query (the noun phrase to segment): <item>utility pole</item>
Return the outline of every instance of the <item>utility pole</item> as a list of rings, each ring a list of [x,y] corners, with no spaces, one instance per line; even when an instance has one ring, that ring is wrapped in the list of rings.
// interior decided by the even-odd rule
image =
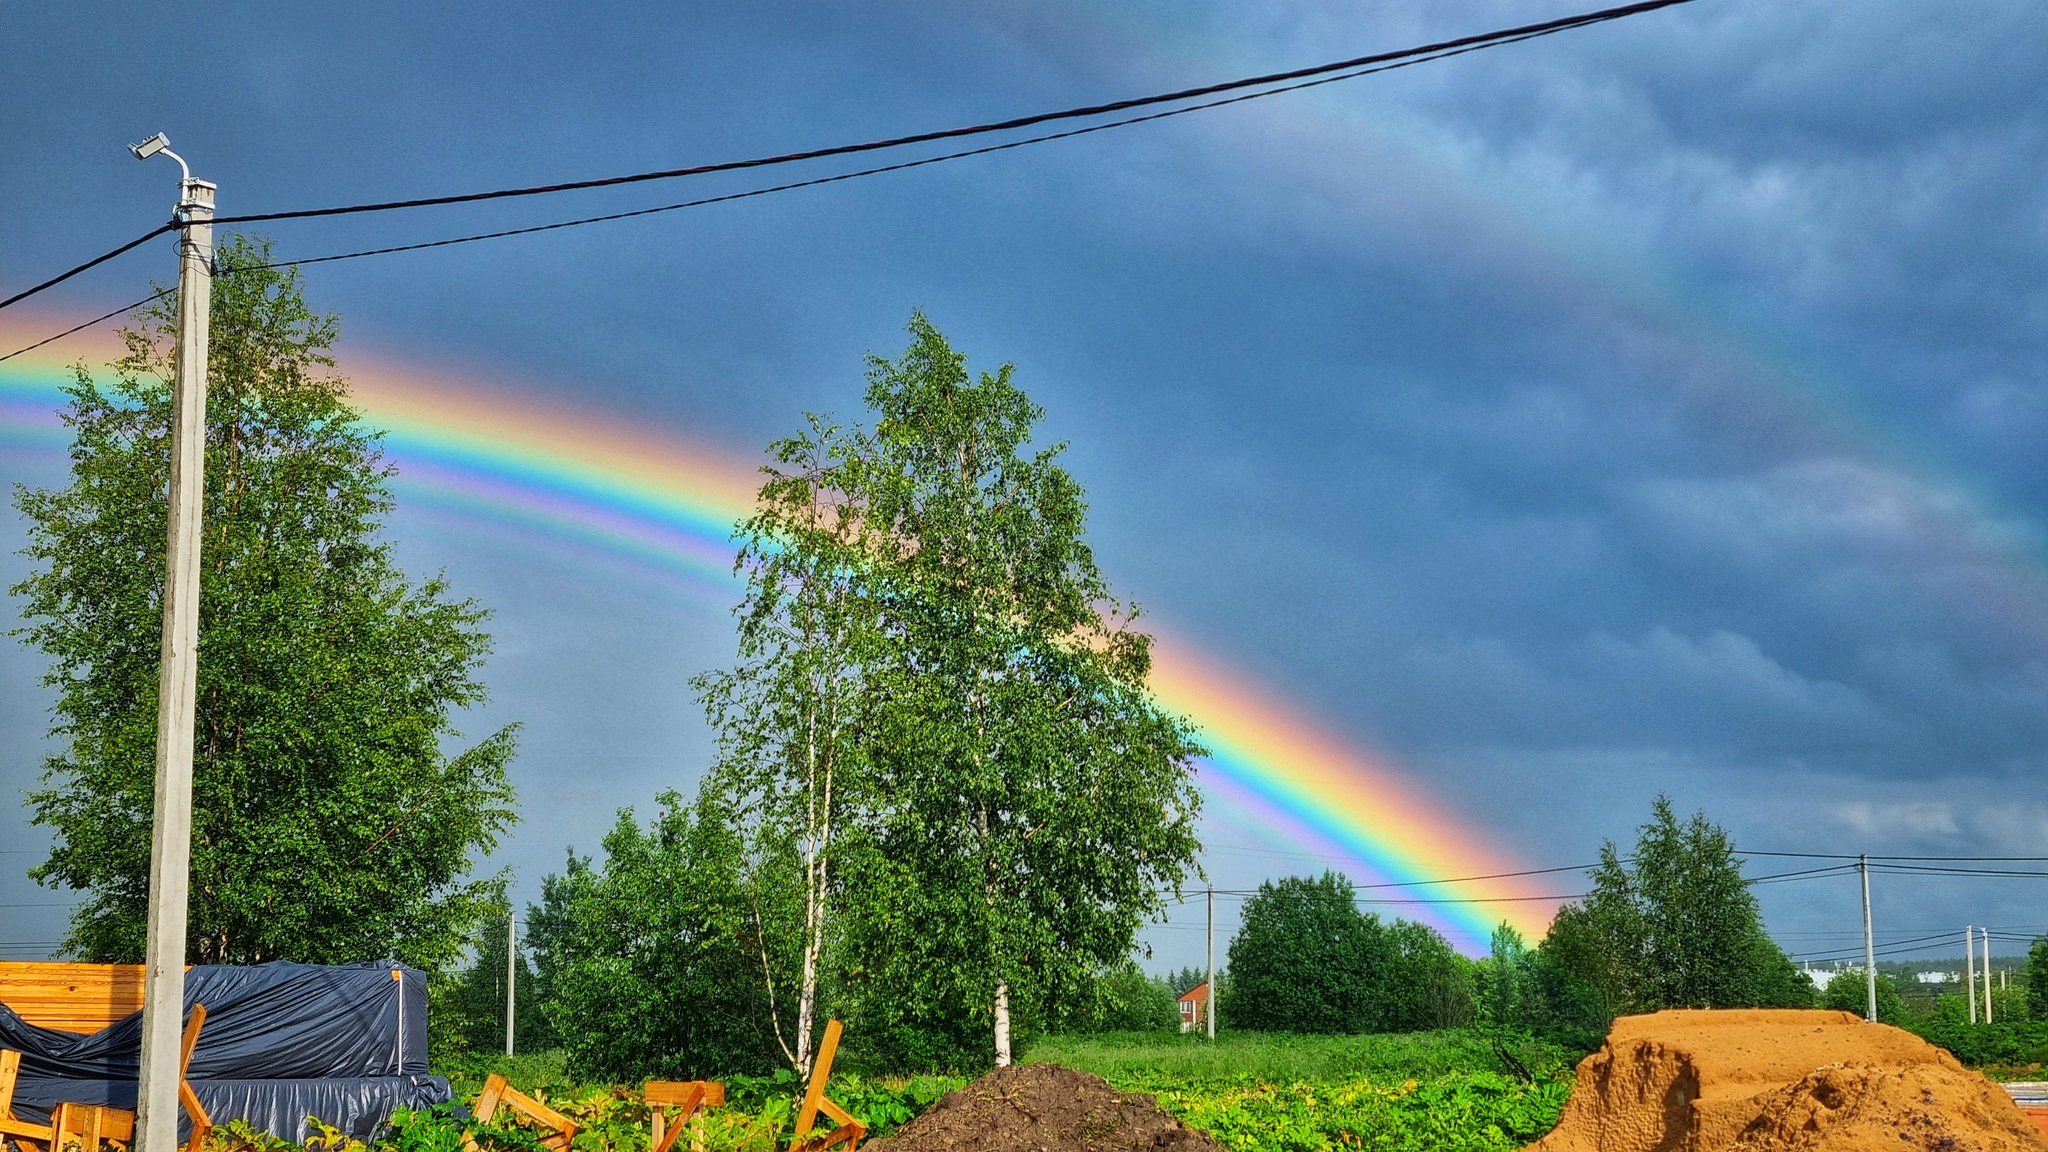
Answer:
[[[1984,1021],[1987,1025],[1993,1022],[1991,973],[1991,949],[1987,927],[1979,929],[1982,948],[1983,966]]]
[[[129,149],[140,160],[161,152],[179,161],[182,173],[176,215],[181,223],[176,374],[171,423],[166,566],[160,651],[160,677],[136,1143],[137,1152],[174,1152],[177,1145],[190,866],[191,804],[194,745],[201,534],[204,492],[206,394],[213,248],[214,184],[195,178],[161,133]]]
[[[1204,1009],[1208,1039],[1214,1040],[1216,1034],[1215,1004],[1216,1000],[1214,954],[1214,890],[1212,884],[1207,891],[1207,953],[1206,1002]]]
[[[1867,1000],[1866,1021],[1873,1022],[1877,1021],[1877,989],[1874,962],[1874,948],[1867,854],[1860,854],[1858,866],[1861,880]]]
[[[1974,957],[1974,926],[1966,925],[1964,934],[1966,966],[1965,986],[1969,1007],[1969,1020],[1972,1025],[1978,1022],[1976,971]]]
[[[514,1055],[515,1030],[515,984],[517,964],[516,937],[516,911],[508,913],[507,992],[505,1018],[505,1053],[508,1057]]]

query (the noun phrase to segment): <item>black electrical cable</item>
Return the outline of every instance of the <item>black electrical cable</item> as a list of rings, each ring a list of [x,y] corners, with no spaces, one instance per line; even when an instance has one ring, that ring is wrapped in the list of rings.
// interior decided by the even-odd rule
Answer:
[[[1155,113],[897,163],[653,207],[450,238],[283,261],[240,270],[294,266],[392,254],[530,234],[712,205],[883,174],[1075,137],[1341,81],[1436,60],[1517,40],[1504,40],[1449,51],[1291,85]],[[222,224],[238,221],[223,217]]]
[[[548,194],[748,169],[887,149],[928,142],[1019,129],[1067,119],[1084,118],[1350,70],[1415,57],[1548,35],[1687,3],[1692,0],[1645,0],[1635,3],[1415,47],[1163,93],[1012,118],[1006,120],[758,158],[545,185],[317,209],[220,217],[219,223],[248,223],[372,212]]]
[[[1998,867],[1928,867],[1924,865],[1896,865],[1887,862],[1886,865],[1870,865],[1870,869],[1891,875],[2048,875],[2048,871],[2022,871],[2018,869],[2002,869]]]
[[[2048,856],[1943,856],[1784,852],[1738,849],[1733,854],[1743,855],[1854,861],[1865,859],[1875,862],[1884,861],[1944,862],[2048,862]]]
[[[0,356],[0,363],[36,349],[152,302],[174,292],[176,288],[165,288],[133,303],[114,310],[32,344]]]
[[[1645,0],[1641,2],[1400,50],[1170,92],[956,128],[742,160],[545,185],[322,208],[216,217],[214,223],[224,225],[346,215],[541,195],[749,169],[895,148],[921,143],[1013,130],[1062,120],[1089,117],[1335,73],[1352,74],[1328,79],[1346,79],[1396,66],[1526,40],[1692,2],[1688,0]],[[121,246],[0,302],[1,310],[181,226],[173,220]],[[1298,84],[1206,105],[1210,107],[1314,85]],[[1083,134],[1072,132],[1050,135],[1011,146]],[[1128,119],[1110,127],[1160,118],[1155,115]],[[515,230],[476,239],[519,233]]]
[[[98,265],[125,253],[156,237],[182,226],[180,222],[175,221],[161,225],[137,238],[28,289],[0,301],[0,310],[65,281]]]

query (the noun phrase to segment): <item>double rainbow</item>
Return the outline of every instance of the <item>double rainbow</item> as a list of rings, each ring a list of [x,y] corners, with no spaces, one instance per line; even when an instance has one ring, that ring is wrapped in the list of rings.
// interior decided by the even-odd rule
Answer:
[[[510,531],[537,547],[574,553],[580,561],[626,567],[656,575],[708,610],[724,611],[734,600],[730,531],[750,507],[759,474],[738,456],[673,434],[537,402],[528,397],[392,365],[356,360],[347,365],[354,401],[386,436],[387,452],[399,469],[398,492],[407,503]],[[1482,950],[1490,930],[1504,918],[1530,936],[1540,935],[1554,909],[1525,878],[1507,877],[1446,885],[1444,879],[1516,871],[1513,860],[1428,799],[1388,766],[1325,729],[1307,714],[1169,635],[1158,643],[1152,687],[1163,705],[1192,719],[1210,753],[1201,772],[1205,788],[1288,843],[1338,858],[1359,882],[1395,885],[1373,896],[1451,902],[1392,905],[1390,911],[1435,924],[1465,950]],[[0,443],[43,451],[60,451],[68,441],[55,417],[69,368],[55,355],[0,363]]]

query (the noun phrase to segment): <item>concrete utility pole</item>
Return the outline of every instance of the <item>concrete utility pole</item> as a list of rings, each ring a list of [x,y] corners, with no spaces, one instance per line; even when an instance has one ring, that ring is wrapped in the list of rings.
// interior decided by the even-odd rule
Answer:
[[[1991,949],[1988,932],[1988,928],[1979,929],[1982,948],[1983,966],[1984,1023],[1989,1024],[1993,1022],[1991,974]]]
[[[160,680],[137,1125],[137,1152],[174,1152],[177,1144],[190,862],[191,804],[195,718],[201,530],[204,490],[204,455],[215,184],[194,178],[161,132],[129,150],[140,160],[161,153],[179,161],[182,173],[176,213],[181,223],[176,375],[171,424],[166,567],[160,658]]]
[[[1216,1033],[1215,1006],[1216,999],[1214,953],[1214,888],[1210,886],[1207,892],[1207,952],[1206,1003],[1204,1009],[1208,1039],[1214,1040]]]
[[[1874,949],[1867,854],[1860,854],[1859,859],[1859,871],[1861,880],[1867,1000],[1866,1020],[1872,1022],[1877,1021],[1877,989],[1874,962]]]
[[[1964,936],[1966,965],[1965,986],[1969,1007],[1969,1021],[1973,1024],[1978,1022],[1976,971],[1974,957],[1974,926],[1966,925]]]
[[[515,1027],[515,984],[517,964],[516,939],[516,912],[508,913],[507,993],[505,1020],[505,1053],[508,1057],[514,1055]]]

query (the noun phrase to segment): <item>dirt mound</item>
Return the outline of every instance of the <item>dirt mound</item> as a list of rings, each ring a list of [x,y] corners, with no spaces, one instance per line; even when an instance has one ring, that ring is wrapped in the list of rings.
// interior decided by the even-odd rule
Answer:
[[[1793,1010],[1666,1011],[1617,1020],[1605,1045],[1579,1065],[1576,1085],[1557,1128],[1529,1152],[1843,1152],[1914,1147],[1950,1152],[2048,1152],[2045,1143],[2006,1094],[1941,1050],[1906,1032],[1843,1012]]]
[[[1921,1064],[1889,1068],[1860,1064],[1847,1064],[1815,1070],[1796,1083],[1758,1095],[1759,1113],[1734,1144],[1742,1152],[1803,1152],[1912,1147],[1953,1152],[1981,1149],[1990,1152],[2033,1152],[2045,1146],[2035,1127],[1998,1086],[1973,1073],[1940,1064]]]
[[[864,1145],[873,1152],[1160,1152],[1224,1152],[1211,1135],[1188,1127],[1159,1107],[1150,1095],[1118,1092],[1098,1076],[1050,1064],[1027,1064],[998,1069],[941,1099],[926,1112],[892,1134]]]

